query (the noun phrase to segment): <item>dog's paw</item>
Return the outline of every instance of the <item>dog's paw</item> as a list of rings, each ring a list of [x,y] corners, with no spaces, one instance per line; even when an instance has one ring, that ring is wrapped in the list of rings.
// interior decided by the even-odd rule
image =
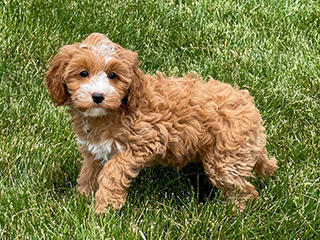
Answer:
[[[78,183],[77,188],[80,193],[85,195],[89,197],[91,194],[93,190],[90,184],[88,183],[81,183],[83,184],[79,184]]]
[[[100,189],[100,190],[97,191],[95,197],[95,212],[99,214],[108,212],[108,210],[112,209],[116,210],[120,209],[123,204],[125,200],[125,198],[121,196],[118,196],[115,198],[110,197],[110,194],[106,194],[105,192]]]

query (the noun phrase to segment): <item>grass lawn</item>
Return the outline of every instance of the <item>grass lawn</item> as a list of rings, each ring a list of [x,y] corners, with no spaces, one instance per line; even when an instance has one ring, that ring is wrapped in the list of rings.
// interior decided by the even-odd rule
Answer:
[[[320,51],[320,2],[315,0],[252,0],[243,1],[229,0],[203,1],[188,0],[146,1],[130,0],[107,1],[85,0],[1,0],[0,5],[0,226],[0,239],[203,239],[320,239]],[[224,82],[235,84],[251,92],[262,115],[268,136],[269,155],[278,158],[279,170],[269,179],[257,178],[249,180],[258,188],[260,199],[252,202],[242,214],[233,213],[223,200],[220,193],[209,184],[201,168],[197,166],[190,166],[180,172],[163,166],[144,170],[132,183],[125,206],[119,211],[111,211],[103,216],[94,215],[93,198],[85,198],[75,190],[76,180],[81,164],[81,159],[71,127],[70,118],[64,108],[54,108],[43,84],[48,62],[63,45],[82,40],[92,32],[103,32],[112,40],[125,47],[139,52],[143,71],[154,74],[158,71],[178,76],[193,70],[207,79],[209,75]]]

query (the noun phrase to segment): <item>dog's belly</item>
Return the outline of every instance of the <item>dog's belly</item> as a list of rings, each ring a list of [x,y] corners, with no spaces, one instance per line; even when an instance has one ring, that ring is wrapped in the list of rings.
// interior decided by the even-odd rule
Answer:
[[[191,154],[193,153],[187,153],[184,155],[178,154],[180,155],[176,155],[169,150],[165,156],[161,155],[157,156],[150,162],[146,164],[147,167],[151,167],[155,165],[163,165],[172,167],[180,169],[184,167],[189,163],[192,162],[196,163],[200,162],[200,158],[197,153]]]
[[[82,146],[85,146],[89,152],[93,155],[95,160],[100,160],[101,164],[105,164],[107,162],[119,152],[123,150],[120,144],[112,138],[110,138],[105,141],[97,143],[91,143],[91,142],[87,140],[83,140],[79,138],[77,138],[78,144]]]

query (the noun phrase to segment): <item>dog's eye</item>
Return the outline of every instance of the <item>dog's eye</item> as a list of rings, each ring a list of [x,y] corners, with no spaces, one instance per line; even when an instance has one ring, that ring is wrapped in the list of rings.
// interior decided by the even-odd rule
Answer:
[[[114,72],[110,72],[112,73],[108,74],[108,78],[111,79],[115,79],[117,76]]]
[[[89,75],[88,71],[84,70],[85,71],[80,72],[80,76],[84,78],[89,76]]]

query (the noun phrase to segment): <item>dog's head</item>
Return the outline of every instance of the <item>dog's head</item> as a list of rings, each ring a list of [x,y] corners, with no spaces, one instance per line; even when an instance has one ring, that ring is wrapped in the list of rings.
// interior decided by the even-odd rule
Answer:
[[[118,109],[123,103],[124,99],[128,99],[128,94],[133,91],[142,87],[141,79],[137,76],[139,63],[137,53],[127,50],[112,42],[103,34],[93,33],[81,43],[65,46],[60,50],[51,63],[51,67],[46,76],[46,84],[48,88],[51,99],[58,106],[67,104],[78,109],[86,116],[102,116],[108,113],[108,111]]]

